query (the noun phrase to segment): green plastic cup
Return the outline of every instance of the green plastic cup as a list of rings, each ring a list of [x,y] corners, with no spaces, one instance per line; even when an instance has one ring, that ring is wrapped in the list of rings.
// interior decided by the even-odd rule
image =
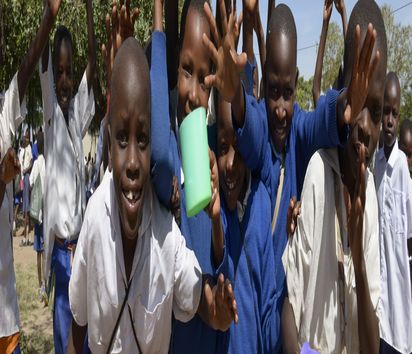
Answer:
[[[179,128],[180,141],[186,200],[186,211],[188,217],[195,216],[209,204],[211,199],[211,182],[209,158],[206,118],[206,112],[204,108],[200,107],[193,111],[185,117]]]

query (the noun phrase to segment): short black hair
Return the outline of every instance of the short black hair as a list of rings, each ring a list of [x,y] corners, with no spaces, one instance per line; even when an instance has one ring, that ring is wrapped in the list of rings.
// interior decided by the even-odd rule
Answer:
[[[271,16],[268,21],[267,32],[267,37],[275,33],[281,33],[287,36],[288,39],[292,41],[296,46],[297,40],[297,33],[296,26],[292,12],[289,7],[285,4],[281,3],[275,7],[275,1],[272,4]],[[268,45],[269,41],[266,41],[267,45]]]
[[[42,131],[39,131],[36,136],[38,152],[40,154],[44,154],[44,136]]]
[[[374,27],[377,33],[377,37],[375,45],[379,48],[380,54],[380,61],[385,63],[385,71],[386,73],[387,53],[387,43],[386,32],[381,10],[374,0],[359,0],[355,5],[353,9],[348,23],[347,32],[345,39],[344,52],[344,69],[349,63],[352,57],[354,58],[355,33],[356,27],[359,24],[361,28],[361,43],[363,42],[368,24],[371,23]]]
[[[194,9],[201,17],[206,19],[206,14],[204,10],[204,4],[207,3],[211,7],[210,1],[208,0],[185,0],[184,3],[182,10],[181,16],[180,27],[179,44],[179,48],[182,48],[185,31],[186,21],[187,16],[189,9],[190,8]]]
[[[402,141],[406,133],[409,132],[412,134],[412,120],[408,118],[404,118],[400,125],[399,135],[399,139]]]
[[[53,64],[56,64],[58,59],[59,51],[61,44],[64,42],[71,45],[70,46],[73,53],[73,43],[71,34],[67,27],[63,26],[65,25],[60,25],[56,30],[53,43]]]

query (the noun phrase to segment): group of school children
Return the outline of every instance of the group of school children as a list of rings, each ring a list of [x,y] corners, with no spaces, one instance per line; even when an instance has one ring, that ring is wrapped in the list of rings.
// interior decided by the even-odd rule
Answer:
[[[11,182],[21,168],[11,142],[26,113],[25,94],[28,82],[38,62],[42,90],[45,170],[44,193],[44,278],[54,284],[53,329],[55,353],[317,353],[412,353],[412,297],[410,259],[412,252],[412,183],[407,163],[411,163],[412,135],[410,120],[402,124],[400,145],[397,140],[401,91],[396,73],[387,73],[387,48],[385,28],[380,10],[374,0],[358,0],[347,23],[344,0],[325,0],[322,31],[313,90],[315,111],[305,113],[295,101],[298,78],[296,25],[289,7],[269,0],[266,43],[257,0],[243,0],[243,15],[237,16],[236,1],[217,0],[215,16],[207,0],[185,0],[178,30],[178,0],[153,0],[153,32],[145,49],[132,37],[138,9],[131,10],[130,0],[113,3],[105,20],[108,42],[102,47],[107,79],[107,113],[102,124],[103,154],[108,164],[101,182],[86,206],[83,139],[95,112],[93,85],[96,57],[92,0],[86,0],[88,43],[88,62],[77,91],[73,86],[73,44],[70,32],[63,26],[57,27],[51,49],[48,40],[62,0],[47,0],[38,32],[5,94],[0,117],[0,353],[19,353],[19,318],[11,242],[13,218]],[[208,137],[212,196],[209,205],[195,216],[188,217],[178,128],[187,116],[199,106],[207,110]],[[333,2],[342,17],[345,43],[341,67],[334,88],[319,96],[323,55]],[[263,74],[259,83],[253,49],[253,32],[257,34]],[[241,29],[243,34],[241,55],[237,47]],[[378,149],[380,134],[384,145]]]

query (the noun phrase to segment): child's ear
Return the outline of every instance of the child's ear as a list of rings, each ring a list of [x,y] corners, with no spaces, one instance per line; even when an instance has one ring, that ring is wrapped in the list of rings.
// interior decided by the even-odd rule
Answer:
[[[108,123],[106,127],[107,131],[107,138],[108,156],[108,167],[109,171],[112,171],[112,164],[111,147],[111,132],[110,123]]]
[[[295,92],[298,84],[299,72],[299,71],[298,67],[296,67],[296,71],[295,86]]]

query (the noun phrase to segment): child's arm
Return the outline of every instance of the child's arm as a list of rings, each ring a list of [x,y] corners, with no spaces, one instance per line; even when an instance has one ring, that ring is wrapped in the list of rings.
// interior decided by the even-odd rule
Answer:
[[[258,7],[258,3],[257,0],[243,0],[243,26],[242,30],[243,34],[243,46],[242,51],[246,53],[249,64],[254,62],[253,41],[253,32],[254,18],[256,10],[256,7]]]
[[[366,269],[363,245],[363,223],[365,207],[366,183],[365,148],[362,144],[359,151],[359,171],[355,194],[352,199],[349,220],[349,228],[348,232],[349,240],[355,274],[358,321],[358,328],[360,348],[360,352],[365,353],[379,353],[379,330],[378,319],[373,306],[370,294]]]
[[[216,158],[214,153],[209,147],[209,154],[211,177],[211,181],[212,197],[208,207],[207,212],[212,222],[212,236],[213,258],[215,267],[219,267],[223,260],[224,256],[224,236],[221,217],[219,187],[219,183],[218,170]]]
[[[36,66],[48,40],[48,37],[58,12],[62,0],[48,0],[45,4],[41,23],[34,39],[31,44],[29,49],[20,65],[18,73],[18,82],[20,103],[23,100],[29,80]]]
[[[323,11],[323,22],[318,51],[315,71],[313,83],[312,94],[315,108],[316,107],[320,95],[321,83],[322,71],[324,54],[327,36],[328,28],[333,6],[333,0],[325,0]]]
[[[151,176],[155,191],[159,199],[163,205],[169,208],[173,189],[173,182],[174,170],[173,159],[171,155],[173,134],[170,126],[169,111],[169,103],[167,73],[167,68],[166,39],[163,30],[163,0],[154,0],[154,16],[153,21],[154,31],[152,35],[150,72],[151,86],[151,143]]]
[[[347,29],[347,16],[346,9],[345,5],[344,0],[334,0],[335,6],[340,15],[342,19],[342,25],[344,38],[346,37]]]
[[[265,36],[265,32],[264,32],[259,9],[259,5],[257,5],[255,15],[255,20],[254,29],[256,33],[259,48],[259,52],[260,58],[262,76],[261,80],[265,81],[264,80],[264,74],[263,76],[266,60],[266,53]],[[264,97],[263,93],[261,91],[259,97]],[[263,86],[264,88],[264,83]]]
[[[0,206],[2,205],[7,184],[11,182],[20,171],[20,164],[17,156],[14,149],[10,147],[1,161],[0,166]]]
[[[283,304],[281,318],[281,327],[282,339],[281,337],[282,342],[283,350],[285,354],[295,354],[300,352],[299,346],[298,333],[296,326],[296,324],[292,306],[289,301],[289,298],[286,296]]]
[[[82,354],[83,352],[84,343],[87,333],[87,325],[85,326],[79,326],[73,319],[72,322],[68,343],[67,354]]]
[[[176,87],[177,83],[178,57],[178,18],[179,14],[178,7],[178,0],[169,0],[164,3],[165,9],[165,26],[167,49],[167,62],[168,84],[169,90],[172,90]]]

